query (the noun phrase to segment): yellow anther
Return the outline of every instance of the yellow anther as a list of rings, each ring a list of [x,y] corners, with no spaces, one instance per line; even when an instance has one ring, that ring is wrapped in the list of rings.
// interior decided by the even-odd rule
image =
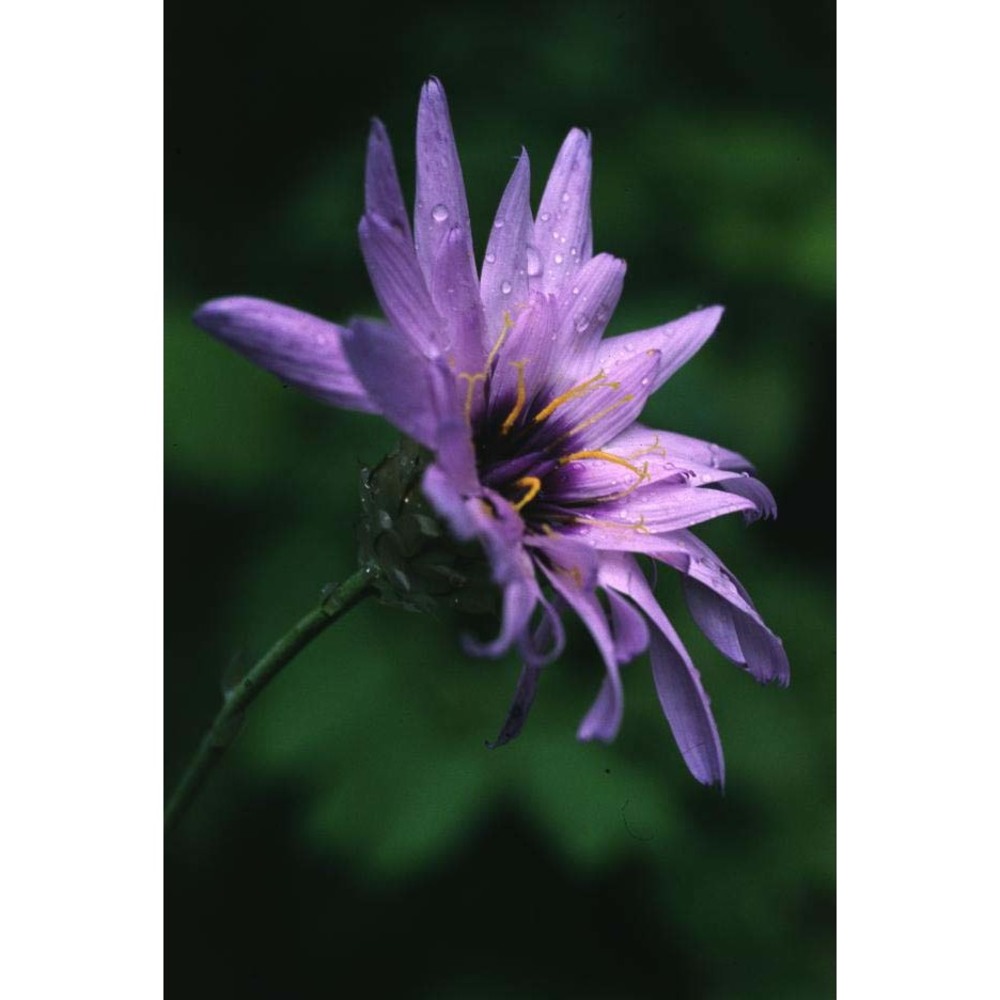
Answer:
[[[596,375],[575,386],[558,396],[534,416],[534,422],[541,422],[551,415],[558,408],[574,399],[582,396],[599,387],[603,384],[610,388],[618,388],[618,383],[605,383],[606,374],[602,371]]]
[[[583,515],[577,515],[572,518],[570,522],[585,526],[595,526],[608,527],[613,529],[634,531],[649,535],[650,531],[646,525],[644,515],[640,515],[639,522],[620,521],[595,518]]]
[[[513,427],[525,404],[526,398],[526,392],[524,370],[527,360],[510,362],[517,370],[517,384],[515,404],[501,426],[501,434],[506,435]]]
[[[640,448],[629,456],[633,459],[645,456],[651,454],[655,454],[665,458],[668,456],[665,448],[659,444],[659,434],[654,437],[652,444]]]
[[[526,493],[517,503],[513,505],[515,511],[519,511],[534,499],[541,490],[542,484],[539,478],[532,476],[525,476],[516,481],[515,485],[526,487]]]

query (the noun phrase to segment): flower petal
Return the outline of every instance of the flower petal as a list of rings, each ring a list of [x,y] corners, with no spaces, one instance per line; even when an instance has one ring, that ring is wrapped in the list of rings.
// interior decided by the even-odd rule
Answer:
[[[533,286],[547,292],[557,292],[573,283],[578,269],[589,261],[592,251],[592,236],[590,206],[591,168],[591,141],[589,135],[575,128],[569,132],[560,149],[544,190],[534,228],[534,243],[542,270],[532,282]]]
[[[660,366],[654,381],[653,390],[657,389],[696,353],[717,327],[724,311],[722,306],[711,306],[655,328],[614,337],[604,341],[598,346],[597,363],[599,367],[608,364],[621,355],[652,349],[660,351]]]
[[[433,450],[438,447],[442,428],[461,420],[461,412],[454,378],[441,361],[424,357],[391,329],[380,323],[356,320],[352,329],[344,331],[343,343],[346,356],[358,379],[384,416],[399,429],[419,443]]]
[[[541,673],[541,667],[524,664],[521,671],[510,707],[496,739],[487,743],[488,749],[495,749],[506,744],[518,736],[522,729],[535,698],[538,680]]]
[[[528,301],[528,285],[526,248],[533,224],[530,207],[530,168],[527,154],[523,149],[498,207],[485,254],[480,283],[481,295],[484,306],[487,338],[492,346],[503,327],[504,312]]]
[[[293,308],[261,299],[248,297],[229,297],[210,301],[199,308],[193,318],[196,324],[255,364],[276,375],[282,380],[331,405],[368,412],[379,412],[379,406],[366,391],[353,372],[345,354],[343,344],[344,328]]]
[[[359,226],[359,235],[362,252],[376,296],[385,314],[395,328],[421,353],[429,357],[440,355],[443,337],[443,321],[432,301],[422,272],[418,265],[412,243],[395,227],[379,214],[366,213]]]
[[[611,611],[613,633],[616,655],[620,664],[627,663],[646,650],[649,644],[649,631],[645,620],[632,604],[619,595],[615,590],[607,589],[606,593]]]
[[[407,242],[412,243],[412,233],[388,135],[382,122],[376,118],[372,120],[369,136],[365,172],[365,211],[380,216],[401,233]]]
[[[703,784],[724,783],[724,762],[721,744],[708,697],[701,683],[700,677],[679,637],[659,605],[645,577],[632,557],[624,554],[602,556],[599,577],[601,584],[628,595],[645,613],[657,628],[650,636],[650,657],[655,686],[665,715],[689,770]]]
[[[432,77],[425,83],[421,93],[417,122],[416,195],[414,226],[417,254],[422,268],[430,283],[442,234],[456,226],[460,228],[465,265],[475,274],[468,209],[460,162],[451,124],[446,97],[439,80]]]
[[[558,295],[558,342],[565,352],[562,359],[569,379],[575,381],[608,365],[599,358],[598,345],[621,296],[627,266],[625,261],[606,253],[601,253],[589,260],[571,281],[562,286]],[[627,359],[624,355],[610,358],[610,366],[617,366]],[[648,346],[655,349],[655,343]]]
[[[606,675],[595,701],[578,728],[577,738],[584,741],[597,740],[611,743],[617,734],[621,724],[624,708],[624,697],[615,646],[605,614],[594,592],[583,587],[572,577],[556,566],[550,567],[540,563],[545,574],[556,591],[581,619],[591,634],[605,663]]]
[[[445,331],[441,343],[441,349],[454,371],[472,374],[482,370],[486,356],[484,348],[485,322],[478,281],[474,270],[466,266],[467,242],[467,227],[456,225],[443,234],[432,268],[431,293],[436,308],[445,321]]]
[[[623,497],[571,508],[578,526],[589,531],[574,530],[574,534],[587,533],[599,547],[618,548],[630,548],[628,536],[622,541],[622,528],[632,528],[634,533],[660,535],[741,510],[754,509],[753,501],[714,489],[677,485],[667,482],[642,487]],[[619,535],[618,544],[613,544],[615,535]]]

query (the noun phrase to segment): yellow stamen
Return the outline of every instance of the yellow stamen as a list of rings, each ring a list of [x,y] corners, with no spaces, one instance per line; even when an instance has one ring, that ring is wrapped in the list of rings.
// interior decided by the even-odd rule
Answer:
[[[605,374],[602,370],[596,375],[573,387],[557,397],[535,415],[534,422],[541,422],[551,415],[558,408],[574,399],[584,395],[603,384],[608,388],[619,388],[619,383],[604,383]]]
[[[558,465],[564,465],[577,460],[587,459],[602,460],[622,466],[642,478],[645,470],[641,470],[635,465],[624,458],[602,450],[581,450],[562,457],[558,461]]]
[[[512,428],[523,408],[526,400],[526,392],[524,370],[527,361],[515,361],[510,363],[517,369],[517,381],[516,400],[513,408],[504,421],[501,427],[501,434],[506,435]]]
[[[657,434],[650,445],[642,447],[628,457],[633,459],[645,456],[651,454],[655,454],[665,458],[668,456],[665,448],[659,444],[659,435]]]
[[[644,515],[640,515],[639,521],[635,523],[624,521],[617,521],[606,519],[593,518],[588,516],[581,516],[579,515],[572,518],[572,522],[580,525],[609,527],[615,529],[632,530],[640,533],[649,534],[649,529],[646,525]]]
[[[481,381],[485,381],[486,376],[483,372],[472,374],[462,372],[458,377],[467,381],[467,394],[464,409],[464,413],[466,421],[471,423],[472,408],[474,400],[474,392],[476,384]]]
[[[503,314],[503,323],[501,331],[488,356],[485,367],[484,375],[488,373],[507,335],[514,325],[510,312],[505,310]]]
[[[527,491],[520,501],[513,505],[515,511],[519,511],[525,507],[530,501],[534,499],[541,490],[542,484],[539,478],[532,476],[526,476],[516,481],[515,485],[527,487]]]

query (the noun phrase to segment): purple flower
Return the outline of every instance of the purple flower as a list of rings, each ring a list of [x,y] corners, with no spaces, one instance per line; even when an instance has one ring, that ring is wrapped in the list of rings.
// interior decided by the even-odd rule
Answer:
[[[646,401],[711,336],[724,310],[714,305],[660,326],[608,339],[601,339],[622,290],[625,262],[593,251],[589,202],[591,171],[590,137],[574,128],[561,147],[534,219],[529,204],[529,161],[522,151],[497,210],[480,273],[476,267],[463,181],[443,88],[434,78],[424,86],[418,111],[416,208],[411,229],[386,132],[376,119],[369,138],[360,244],[375,291],[388,322],[358,319],[343,327],[268,301],[238,297],[210,301],[195,314],[196,323],[256,363],[328,404],[381,414],[432,456],[422,480],[423,493],[459,542],[480,542],[503,600],[499,635],[486,643],[465,637],[468,651],[495,657],[516,646],[524,665],[497,745],[516,737],[532,704],[540,671],[564,649],[563,613],[571,609],[587,627],[605,664],[605,677],[593,705],[578,727],[580,740],[613,740],[623,715],[622,666],[648,649],[656,690],[682,755],[698,781],[723,783],[724,767],[719,736],[700,677],[635,557],[642,554],[681,573],[690,613],[715,646],[759,681],[787,684],[790,670],[781,642],[764,624],[749,596],[712,551],[691,533],[692,526],[724,514],[775,515],[774,499],[742,456],[716,445],[636,422]]]

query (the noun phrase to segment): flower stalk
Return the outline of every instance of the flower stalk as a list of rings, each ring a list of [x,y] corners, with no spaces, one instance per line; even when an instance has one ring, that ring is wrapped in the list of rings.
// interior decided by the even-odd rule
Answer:
[[[224,702],[211,726],[203,738],[195,755],[188,765],[167,804],[165,812],[165,829],[170,830],[178,823],[215,765],[221,758],[238,733],[245,711],[277,674],[317,637],[365,598],[374,594],[378,571],[366,564],[345,581],[325,594],[320,604],[303,617],[268,650],[240,681],[226,692]]]

